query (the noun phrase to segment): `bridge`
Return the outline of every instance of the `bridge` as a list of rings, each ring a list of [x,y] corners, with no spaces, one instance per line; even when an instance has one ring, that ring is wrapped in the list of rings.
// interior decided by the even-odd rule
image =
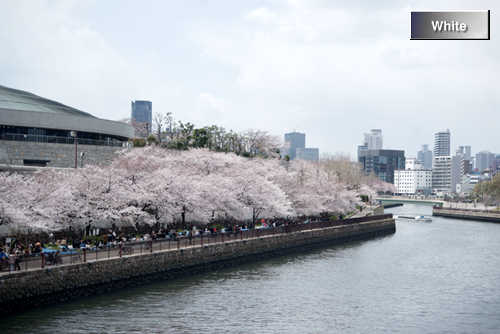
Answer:
[[[414,203],[432,205],[436,205],[443,206],[445,202],[441,200],[433,199],[421,199],[405,197],[397,196],[386,196],[382,197],[378,197],[374,199],[378,201],[382,204],[387,203]]]

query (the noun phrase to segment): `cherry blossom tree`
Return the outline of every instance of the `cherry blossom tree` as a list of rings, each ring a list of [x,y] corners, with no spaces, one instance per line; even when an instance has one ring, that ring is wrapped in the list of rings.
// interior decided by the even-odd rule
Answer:
[[[143,224],[148,225],[177,223],[182,221],[200,224],[209,224],[214,218],[222,217],[239,221],[255,221],[260,218],[282,217],[304,215],[317,215],[325,212],[342,214],[355,210],[356,206],[362,205],[359,195],[366,194],[373,197],[378,191],[390,191],[392,186],[381,181],[349,170],[355,168],[347,163],[294,161],[286,161],[275,158],[245,158],[232,153],[213,152],[206,149],[172,150],[156,147],[123,150],[109,166],[97,166],[89,165],[80,169],[44,169],[32,174],[0,173],[0,193],[6,194],[0,198],[0,226],[21,229],[55,230],[69,228],[82,229],[89,225],[101,227]]]

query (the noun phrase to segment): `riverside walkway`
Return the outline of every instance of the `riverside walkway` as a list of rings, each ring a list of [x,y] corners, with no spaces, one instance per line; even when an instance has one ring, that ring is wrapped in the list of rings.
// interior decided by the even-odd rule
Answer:
[[[500,210],[487,210],[473,209],[455,208],[445,207],[447,208],[437,207],[433,207],[433,216],[440,216],[444,217],[462,219],[500,223]]]
[[[160,239],[125,243],[112,247],[81,249],[72,249],[69,254],[57,253],[44,253],[20,258],[18,270],[12,270],[6,260],[0,270],[0,275],[8,275],[13,272],[41,270],[48,268],[66,265],[104,261],[123,257],[127,257],[159,252],[174,251],[210,245],[228,243],[237,241],[250,240],[271,236],[284,235],[300,231],[316,230],[330,227],[351,225],[370,221],[376,218],[384,219],[393,217],[391,214],[387,215],[365,216],[333,221],[317,221],[313,222],[278,226],[261,229],[241,230],[237,232],[225,233],[220,233],[205,235],[202,234],[191,238],[187,237],[172,239]]]

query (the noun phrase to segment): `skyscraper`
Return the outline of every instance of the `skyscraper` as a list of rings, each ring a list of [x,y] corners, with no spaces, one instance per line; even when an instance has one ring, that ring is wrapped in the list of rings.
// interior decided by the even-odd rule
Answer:
[[[434,151],[434,155],[435,157],[444,156],[450,156],[450,132],[451,131],[448,130],[444,131],[435,133]]]
[[[313,161],[319,161],[319,148],[305,148],[305,134],[297,132],[285,133],[285,140],[286,146],[283,150],[283,153],[288,155],[291,160],[298,159]]]
[[[455,154],[452,158],[451,188],[451,192],[457,192],[457,185],[461,184],[463,179],[464,175],[472,171],[471,164],[471,146],[459,146]]]
[[[289,157],[292,160],[296,158],[296,149],[299,148],[305,148],[305,133],[293,132],[289,133],[286,133],[284,137],[285,141],[287,145],[286,149]]]
[[[471,146],[459,146],[456,152],[457,155],[461,155],[467,160],[471,160]]]
[[[372,129],[369,133],[365,133],[364,136],[364,142],[367,147],[367,149],[372,150],[381,150],[383,147],[383,141],[382,130],[380,129]]]
[[[482,151],[476,154],[476,168],[477,168],[479,172],[483,172],[486,169],[490,169],[490,170],[494,169],[495,165],[495,154],[492,153],[487,151]]]
[[[366,150],[379,150],[383,148],[383,143],[382,130],[380,129],[373,129],[368,133],[364,133],[363,138],[363,143],[362,145],[358,145],[357,153],[358,157],[358,159],[363,155]]]
[[[448,194],[452,192],[451,185],[452,187],[452,158],[450,155],[450,130],[435,133],[434,153],[432,173],[432,187],[434,192],[441,194]]]
[[[132,124],[136,130],[136,135],[143,137],[147,137],[151,133],[152,129],[152,102],[148,101],[137,100],[131,102],[131,120]]]
[[[432,169],[432,165],[433,153],[432,151],[428,149],[428,145],[426,145],[428,144],[422,145],[422,150],[417,152],[417,159],[424,167],[424,169]]]

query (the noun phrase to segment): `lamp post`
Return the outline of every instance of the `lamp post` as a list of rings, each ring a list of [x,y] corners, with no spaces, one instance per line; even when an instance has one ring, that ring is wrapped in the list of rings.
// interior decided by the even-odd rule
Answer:
[[[70,133],[71,137],[75,138],[74,139],[75,147],[75,165],[74,167],[76,170],[77,166],[78,157],[77,152],[77,132],[75,131],[71,131]]]

